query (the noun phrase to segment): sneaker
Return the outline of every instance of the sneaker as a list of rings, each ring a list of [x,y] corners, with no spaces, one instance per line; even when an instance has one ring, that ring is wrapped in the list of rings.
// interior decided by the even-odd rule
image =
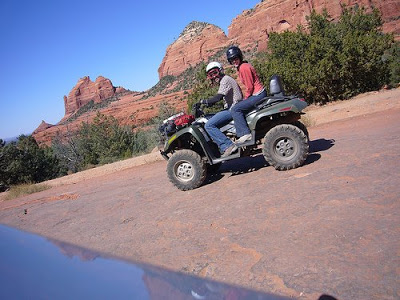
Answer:
[[[252,134],[250,133],[248,134],[246,134],[242,136],[237,140],[236,139],[236,143],[241,144],[251,140],[252,138]]]
[[[236,144],[233,143],[232,145],[227,148],[221,156],[221,158],[227,157],[228,156],[238,149],[238,146],[237,148]]]

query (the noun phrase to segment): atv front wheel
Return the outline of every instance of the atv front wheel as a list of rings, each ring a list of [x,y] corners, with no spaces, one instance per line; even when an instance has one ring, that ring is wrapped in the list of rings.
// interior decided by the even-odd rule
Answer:
[[[305,161],[308,155],[309,148],[308,139],[306,135],[299,127],[288,124],[274,126],[265,136],[263,150],[264,159],[277,170],[288,170],[296,168],[302,165]]]
[[[167,172],[169,180],[178,188],[183,191],[190,190],[194,189],[202,185],[206,177],[207,171],[206,165],[203,161],[200,155],[194,151],[190,150],[180,150],[175,152],[168,161],[167,168]]]

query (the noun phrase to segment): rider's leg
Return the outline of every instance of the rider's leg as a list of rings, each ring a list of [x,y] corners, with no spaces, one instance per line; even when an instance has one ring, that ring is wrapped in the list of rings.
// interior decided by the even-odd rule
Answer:
[[[246,99],[241,101],[235,105],[231,108],[231,112],[236,130],[237,138],[251,133],[245,118],[245,114],[255,108],[255,107],[262,99],[266,97],[267,93],[264,91],[258,95],[252,96]]]
[[[224,135],[220,130],[221,127],[227,124],[232,120],[232,116],[229,110],[224,110],[217,113],[210,119],[209,119],[205,125],[205,128],[208,133],[212,139],[218,146],[222,154],[229,147],[233,144],[231,140]]]

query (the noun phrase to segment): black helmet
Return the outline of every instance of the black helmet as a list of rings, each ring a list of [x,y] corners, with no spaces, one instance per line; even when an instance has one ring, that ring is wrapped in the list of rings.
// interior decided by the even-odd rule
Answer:
[[[235,46],[230,46],[232,47],[229,47],[226,53],[228,62],[232,64],[232,60],[237,57],[239,57],[242,62],[243,60],[243,56],[242,52],[239,47]]]

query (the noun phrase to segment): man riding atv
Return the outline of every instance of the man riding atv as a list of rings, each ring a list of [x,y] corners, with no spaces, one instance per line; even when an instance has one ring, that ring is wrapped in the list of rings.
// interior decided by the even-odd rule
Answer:
[[[227,137],[220,131],[220,128],[232,121],[231,108],[243,99],[242,92],[236,81],[231,77],[224,74],[221,64],[217,62],[210,62],[206,68],[207,77],[212,83],[219,84],[219,88],[217,93],[213,98],[202,100],[194,106],[198,107],[201,105],[211,106],[224,99],[224,110],[221,111],[212,116],[205,125],[205,129],[211,138],[217,145],[221,153],[221,157],[225,157],[229,155],[237,149],[237,146]]]
[[[251,133],[251,139],[240,145],[238,152],[233,152],[227,155],[222,155],[217,144],[206,129],[208,122],[218,115],[205,115],[200,108],[200,104],[194,105],[196,119],[181,114],[168,118],[160,128],[164,141],[163,145],[160,150],[161,155],[167,160],[167,174],[170,181],[178,188],[182,190],[190,190],[201,186],[204,182],[208,173],[216,171],[220,165],[225,161],[247,156],[257,155],[262,153],[266,161],[277,170],[287,170],[299,167],[305,162],[309,150],[307,129],[300,121],[302,110],[308,105],[304,100],[294,95],[285,95],[279,76],[273,75],[270,81],[270,95],[266,97],[252,110],[246,114],[246,121]],[[219,127],[218,131],[234,143],[236,139],[236,132],[234,124],[231,120],[226,125]]]

